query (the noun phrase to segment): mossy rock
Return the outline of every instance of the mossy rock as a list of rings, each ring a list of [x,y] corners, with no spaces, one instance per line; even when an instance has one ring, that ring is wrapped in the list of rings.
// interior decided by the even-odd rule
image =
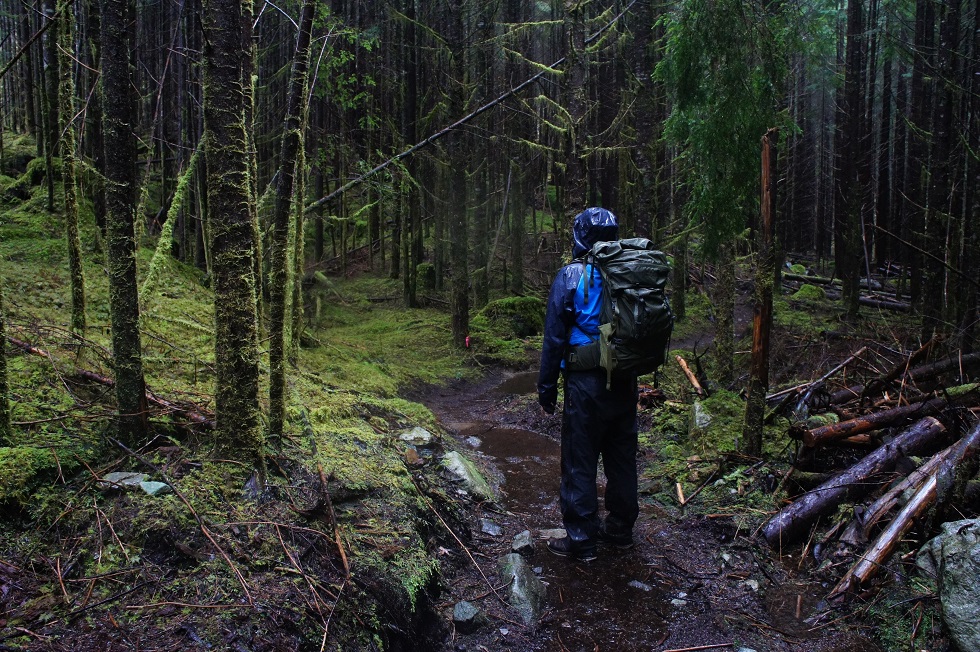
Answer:
[[[824,289],[811,284],[803,284],[790,298],[795,301],[821,301],[827,298]]]
[[[793,264],[790,268],[790,272],[794,274],[803,275],[807,275],[807,270],[805,266],[801,264]]]
[[[495,334],[503,336],[511,335],[522,338],[541,334],[544,328],[545,304],[541,299],[534,297],[509,297],[490,302],[478,315],[486,320],[487,329]]]

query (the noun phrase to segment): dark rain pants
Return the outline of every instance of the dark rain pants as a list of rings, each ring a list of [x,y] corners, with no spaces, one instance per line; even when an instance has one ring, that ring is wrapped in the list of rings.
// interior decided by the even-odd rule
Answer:
[[[611,390],[607,390],[605,370],[564,371],[565,387],[562,426],[560,505],[565,529],[572,540],[578,542],[594,540],[601,522],[598,514],[597,469],[600,455],[606,477],[605,506],[609,513],[606,520],[607,532],[619,534],[630,533],[638,515],[636,455],[638,446],[636,421],[637,387],[635,378],[614,378]]]

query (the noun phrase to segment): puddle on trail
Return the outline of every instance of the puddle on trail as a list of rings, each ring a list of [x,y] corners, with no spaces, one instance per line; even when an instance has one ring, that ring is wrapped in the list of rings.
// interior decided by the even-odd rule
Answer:
[[[535,374],[520,374],[506,380],[494,390],[460,400],[447,394],[443,404],[434,406],[446,425],[483,454],[491,457],[502,476],[501,505],[510,515],[494,515],[494,520],[505,529],[500,541],[508,541],[521,530],[530,530],[535,538],[535,552],[529,563],[541,570],[540,577],[547,583],[549,605],[533,643],[518,649],[547,651],[556,650],[650,650],[665,638],[671,605],[657,584],[653,567],[646,563],[638,547],[626,552],[601,546],[598,560],[587,563],[567,560],[549,553],[538,531],[561,527],[558,499],[560,472],[559,443],[539,433],[508,427],[486,420],[491,406],[508,394],[529,394],[535,391]]]

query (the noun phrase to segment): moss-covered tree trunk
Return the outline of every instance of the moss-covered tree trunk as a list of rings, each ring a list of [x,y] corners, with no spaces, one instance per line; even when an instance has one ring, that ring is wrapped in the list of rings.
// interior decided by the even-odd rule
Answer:
[[[308,124],[308,107],[304,106],[302,125],[295,166],[296,173],[294,195],[294,205],[292,235],[293,241],[290,250],[292,254],[293,276],[290,338],[288,352],[290,362],[295,364],[298,358],[301,337],[304,325],[304,309],[302,288],[305,260],[305,226],[306,178],[307,164],[305,132]],[[308,86],[304,86],[304,97],[306,97]]]
[[[146,407],[145,384],[142,365],[137,282],[135,233],[136,173],[136,142],[132,127],[135,123],[135,99],[132,89],[128,24],[133,19],[135,7],[130,0],[102,0],[101,10],[103,143],[105,154],[106,218],[106,262],[109,274],[110,312],[120,436],[129,443],[137,443],[146,430]]]
[[[457,347],[464,348],[469,326],[469,283],[467,209],[467,137],[465,132],[458,131],[451,135],[450,154],[451,169],[448,176],[450,195],[448,208],[451,276],[450,299],[452,341]],[[450,47],[453,54],[451,68],[455,84],[450,94],[450,115],[464,115],[465,101],[464,75],[466,70],[464,41],[463,4],[462,0],[454,0],[449,3],[450,9]]]
[[[584,153],[587,126],[585,88],[588,73],[585,46],[586,32],[585,13],[588,4],[575,0],[565,0],[565,13],[567,72],[562,78],[563,92],[568,113],[569,126],[564,137],[564,154],[565,171],[562,181],[562,204],[564,219],[558,230],[561,237],[569,232],[575,215],[585,209],[586,183]],[[570,241],[563,237],[562,242]]]
[[[59,22],[56,15],[55,0],[44,0],[43,8],[44,20],[52,22],[44,37],[44,70],[46,94],[46,124],[45,153],[47,197],[47,207],[50,213],[55,211],[54,194],[54,161],[60,137],[58,103],[59,105],[59,80],[58,32]]]
[[[301,135],[311,35],[314,7],[312,0],[305,0],[303,7],[291,74],[286,116],[281,144],[280,166],[276,176],[275,203],[271,226],[269,305],[270,315],[269,330],[270,398],[269,437],[280,438],[283,432],[285,409],[285,362],[292,319],[287,308],[292,308],[292,292],[297,293],[295,271],[296,261],[295,254],[289,250],[289,232],[297,158],[302,141]],[[301,233],[295,233],[296,241],[302,240]]]
[[[0,282],[0,446],[6,445],[9,440],[10,432],[9,389],[6,352],[6,322],[3,298],[4,291],[2,279]]]
[[[105,161],[104,153],[102,104],[101,99],[89,103],[86,136],[92,155],[92,165],[99,174],[88,175],[88,185],[92,200],[94,214],[99,236],[104,237],[106,226],[106,202],[104,178]],[[101,53],[101,20],[99,0],[91,0],[87,5],[87,23],[85,30],[88,40],[88,48],[90,52],[91,66],[95,69],[100,69]]]
[[[511,271],[509,281],[510,292],[515,295],[524,295],[524,277],[525,215],[525,208],[528,204],[525,200],[526,187],[523,175],[520,170],[515,170],[516,174],[514,195],[509,205],[510,219],[510,251]],[[517,163],[511,163],[512,167],[517,167]]]
[[[61,143],[62,175],[64,190],[64,220],[68,249],[71,295],[71,329],[74,333],[83,334],[86,326],[85,305],[85,287],[78,219],[75,131],[73,124],[74,110],[74,93],[75,89],[70,54],[73,50],[73,14],[70,3],[64,1],[58,9],[58,37],[61,43],[58,49],[60,78],[59,89],[59,109],[61,117],[58,123],[64,126]]]
[[[686,299],[688,276],[688,256],[689,250],[688,237],[685,233],[679,237],[675,252],[674,266],[672,270],[672,293],[670,299],[672,309],[677,320],[684,320],[686,316]]]
[[[204,107],[209,219],[215,299],[215,353],[216,375],[215,402],[217,448],[220,454],[233,456],[261,464],[262,437],[259,429],[257,313],[255,261],[257,243],[254,236],[249,175],[248,136],[246,130],[249,95],[243,82],[251,77],[251,3],[244,0],[205,0],[204,5],[205,24]]]

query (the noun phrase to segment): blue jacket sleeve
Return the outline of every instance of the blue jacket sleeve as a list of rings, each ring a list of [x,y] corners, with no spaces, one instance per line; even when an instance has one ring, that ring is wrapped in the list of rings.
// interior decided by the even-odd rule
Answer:
[[[543,405],[554,405],[557,400],[557,385],[562,363],[567,351],[569,334],[575,318],[574,296],[582,271],[582,265],[574,263],[561,268],[553,283],[548,297],[539,374],[537,386],[539,403]]]

